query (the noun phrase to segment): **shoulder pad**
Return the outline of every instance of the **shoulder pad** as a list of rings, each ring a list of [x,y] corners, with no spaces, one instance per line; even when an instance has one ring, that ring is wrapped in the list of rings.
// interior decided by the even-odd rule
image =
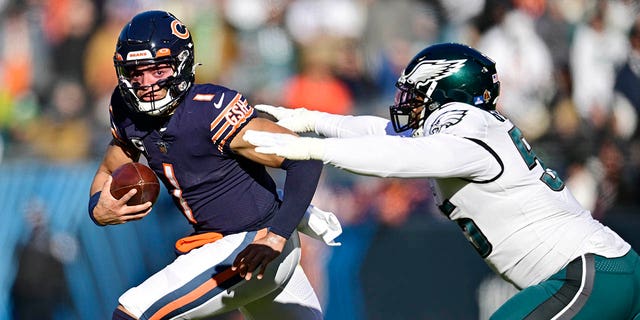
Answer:
[[[454,102],[445,105],[431,114],[427,119],[424,126],[426,135],[432,135],[438,133],[442,133],[451,134],[462,137],[467,137],[482,138],[486,136],[487,130],[487,122],[485,116],[486,111],[470,105],[462,103]]]

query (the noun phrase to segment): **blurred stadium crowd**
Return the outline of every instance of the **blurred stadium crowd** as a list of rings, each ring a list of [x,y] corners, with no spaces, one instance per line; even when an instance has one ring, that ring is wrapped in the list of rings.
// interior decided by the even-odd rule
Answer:
[[[518,125],[547,166],[559,172],[581,203],[600,219],[615,206],[637,206],[640,200],[640,133],[637,126],[640,109],[640,4],[634,0],[229,0],[200,0],[182,1],[160,0],[0,0],[0,165],[33,158],[48,163],[84,163],[95,161],[110,140],[108,101],[116,82],[112,61],[115,43],[122,26],[137,12],[157,8],[172,12],[190,28],[196,46],[197,82],[215,82],[242,92],[252,104],[264,103],[348,114],[375,114],[387,117],[387,108],[393,101],[394,83],[406,62],[423,47],[438,42],[461,42],[474,46],[496,61],[502,87],[498,108]],[[327,167],[314,202],[322,208],[336,212],[348,232],[371,221],[388,226],[401,226],[413,213],[442,219],[432,206],[425,181],[382,179],[352,176]],[[305,267],[321,296],[331,297],[322,260],[330,253],[317,243],[307,242]],[[327,320],[358,311],[328,309]],[[364,241],[355,251],[365,251],[369,244]],[[371,229],[364,228],[359,231],[370,235]]]

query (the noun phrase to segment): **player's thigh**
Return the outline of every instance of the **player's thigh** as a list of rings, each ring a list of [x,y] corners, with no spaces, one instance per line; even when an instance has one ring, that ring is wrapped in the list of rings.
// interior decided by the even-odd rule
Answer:
[[[227,312],[258,298],[279,287],[280,284],[273,281],[265,281],[252,290],[245,290],[246,294],[236,296],[230,288],[242,288],[246,282],[237,273],[231,271],[232,263],[238,253],[254,240],[257,232],[246,232],[227,236],[215,242],[207,244],[179,257],[160,271],[152,276],[136,287],[130,289],[120,297],[119,302],[131,313],[137,317],[145,317],[170,318],[176,315],[186,316],[198,310],[211,314]],[[290,245],[287,253],[278,258],[283,259],[290,254],[294,247]]]
[[[629,277],[618,274],[604,273],[599,272],[596,278],[596,283],[593,291],[586,303],[572,319],[576,320],[617,319],[632,319],[631,313],[633,309],[634,299],[638,300],[638,296],[630,293],[634,292],[633,283]]]
[[[224,313],[244,306],[280,290],[285,286],[295,273],[296,267],[299,263],[300,259],[300,245],[298,235],[295,231],[284,247],[282,252],[275,260],[270,263],[265,271],[263,279],[258,280],[255,277],[248,281],[242,279],[231,286],[224,286],[226,290],[212,297],[195,308],[181,315],[186,318],[199,318]]]
[[[640,316],[640,258],[632,249],[628,254],[622,257],[609,259],[599,256],[595,256],[595,264],[596,274],[593,292],[585,305],[574,318],[575,320],[602,319],[604,315],[608,319],[632,319]]]
[[[591,255],[574,260],[569,266],[547,280],[538,285],[526,288],[510,299],[492,315],[491,320],[506,319],[549,319],[559,317],[556,319],[574,319],[579,320],[600,319],[604,316],[608,319],[630,319],[634,312],[639,308],[637,299],[640,281],[636,264],[637,257],[633,251],[632,255],[614,259],[608,259],[598,256]]]
[[[564,282],[560,280],[548,280],[538,285],[529,287],[519,292],[502,305],[490,318],[492,320],[509,320],[524,319],[533,311],[555,294]]]
[[[624,298],[622,292],[627,292],[628,286],[619,286],[620,291],[613,291],[609,285],[595,286],[593,291],[589,293],[584,304],[572,305],[576,296],[566,295],[559,290],[562,286],[562,281],[555,280],[545,282],[545,284],[527,288],[510,299],[492,315],[491,320],[515,320],[519,319],[534,320],[563,319],[583,320],[614,319],[629,319],[623,315],[629,312],[628,303],[621,303],[617,298]],[[597,282],[608,281],[599,278]]]
[[[270,319],[293,320],[298,319],[321,320],[323,316],[319,301],[312,287],[301,266],[297,265],[294,273],[284,287],[278,289],[263,297],[244,306],[240,310],[247,320],[266,320]]]

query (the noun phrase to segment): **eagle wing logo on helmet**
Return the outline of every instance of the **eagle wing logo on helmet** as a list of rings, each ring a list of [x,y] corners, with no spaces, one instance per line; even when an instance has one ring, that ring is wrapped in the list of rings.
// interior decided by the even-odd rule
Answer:
[[[455,110],[450,110],[446,111],[439,115],[433,122],[429,130],[429,134],[435,134],[441,132],[447,128],[452,126],[458,124],[466,114],[468,110],[459,110],[453,109]]]
[[[425,60],[421,61],[407,74],[403,73],[399,80],[400,83],[405,83],[414,85],[417,89],[430,83],[434,83],[455,73],[463,67],[467,59],[451,60],[440,59],[438,60]]]

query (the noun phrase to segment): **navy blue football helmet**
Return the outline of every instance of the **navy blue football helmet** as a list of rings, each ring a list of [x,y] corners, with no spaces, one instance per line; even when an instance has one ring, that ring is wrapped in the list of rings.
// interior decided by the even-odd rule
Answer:
[[[473,105],[484,110],[495,110],[500,87],[494,61],[478,51],[466,45],[454,43],[444,43],[430,46],[424,49],[414,57],[403,71],[396,83],[397,90],[394,105],[390,107],[391,120],[396,132],[420,129],[429,115],[441,106],[449,102],[461,102]],[[419,107],[424,109],[415,109]]]
[[[118,87],[128,106],[133,112],[155,116],[168,114],[178,105],[195,80],[194,46],[190,32],[185,25],[172,14],[164,11],[147,11],[134,16],[130,22],[126,24],[119,35],[113,60],[118,79]],[[173,75],[157,82],[154,86],[156,91],[166,88],[168,93],[162,100],[141,101],[135,91],[140,89],[140,85],[131,82],[131,73],[136,66],[147,65],[164,65],[169,64],[173,70]]]

